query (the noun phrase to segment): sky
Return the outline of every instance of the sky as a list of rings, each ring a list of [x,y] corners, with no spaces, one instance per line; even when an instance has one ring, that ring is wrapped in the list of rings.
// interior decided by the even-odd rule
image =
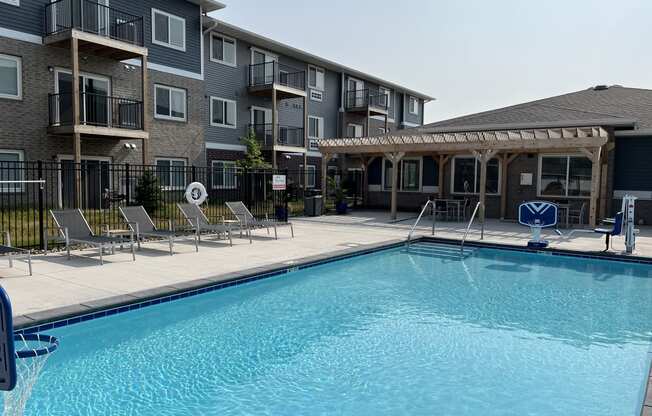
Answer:
[[[599,84],[652,88],[652,0],[436,0],[428,1],[406,0],[395,1],[383,0],[223,0],[227,7],[210,15],[287,44],[435,97],[435,101],[426,104],[425,117],[426,123],[584,89]]]

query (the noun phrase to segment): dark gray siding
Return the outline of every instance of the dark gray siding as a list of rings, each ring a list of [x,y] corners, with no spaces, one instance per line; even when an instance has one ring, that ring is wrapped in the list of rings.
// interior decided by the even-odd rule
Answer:
[[[652,155],[652,136],[648,137],[636,137],[616,138],[615,159],[614,190],[627,190],[652,191],[652,163],[649,162]]]
[[[43,35],[44,17],[44,6],[50,2],[47,0],[21,0],[19,7],[0,2],[0,27],[2,27],[39,36]]]
[[[110,7],[144,18],[144,33],[146,45],[149,50],[149,62],[164,65],[200,74],[201,66],[200,32],[201,28],[199,6],[184,0],[169,0],[165,1],[149,0],[132,1],[128,0],[109,0]],[[0,27],[6,28],[39,36],[43,35],[44,25],[45,5],[50,2],[47,0],[21,0],[19,7],[0,2]],[[186,52],[159,45],[152,44],[151,21],[152,7],[186,19]]]

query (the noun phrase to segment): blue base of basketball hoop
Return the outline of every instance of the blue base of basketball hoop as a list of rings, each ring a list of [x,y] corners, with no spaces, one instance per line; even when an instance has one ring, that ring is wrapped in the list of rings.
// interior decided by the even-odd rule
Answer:
[[[557,226],[558,212],[558,206],[553,203],[545,201],[532,201],[523,203],[519,207],[519,224],[529,227],[532,234],[532,239],[527,243],[528,248],[540,249],[548,247],[548,241],[541,238],[541,230],[545,228]]]

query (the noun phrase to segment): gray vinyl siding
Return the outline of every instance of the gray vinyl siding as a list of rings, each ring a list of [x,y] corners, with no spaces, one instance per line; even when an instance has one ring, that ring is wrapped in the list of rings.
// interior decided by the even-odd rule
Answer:
[[[617,138],[615,150],[614,189],[619,190],[642,191],[652,191],[652,165],[650,162],[650,155],[652,155],[652,136],[648,137],[637,137]]]
[[[126,0],[109,0],[110,7],[144,18],[144,34],[145,44],[148,48],[149,62],[172,67],[200,74],[201,70],[200,35],[201,27],[199,6],[184,0],[142,0],[138,1]],[[19,7],[0,2],[0,27],[39,36],[44,35],[45,5],[49,4],[49,0],[21,0]],[[159,45],[152,44],[152,28],[151,24],[152,8],[158,9],[185,19],[186,23],[186,52]]]
[[[251,118],[251,106],[271,109],[272,103],[270,97],[260,97],[249,94],[248,89],[248,69],[251,59],[251,47],[258,47],[236,38],[236,67],[229,66],[210,60],[210,33],[204,38],[205,62],[205,79],[206,99],[205,110],[206,142],[217,143],[231,145],[240,145],[240,139],[245,133]],[[319,102],[308,99],[308,115],[324,118],[324,137],[337,137],[337,123],[339,104],[339,74],[331,71],[325,71],[325,85],[323,101]],[[237,128],[233,129],[213,126],[210,125],[210,96],[234,100],[237,104]],[[279,125],[298,127],[303,127],[303,98],[279,100],[278,114],[279,118]],[[280,64],[308,72],[308,63],[295,60],[277,53],[270,49],[269,52],[278,56]]]

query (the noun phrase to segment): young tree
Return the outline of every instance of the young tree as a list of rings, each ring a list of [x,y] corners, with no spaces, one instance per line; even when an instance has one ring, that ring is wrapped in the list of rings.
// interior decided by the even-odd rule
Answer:
[[[271,165],[265,161],[262,152],[260,143],[253,129],[248,132],[248,134],[240,139],[241,142],[245,144],[247,150],[244,158],[236,162],[239,168],[248,169],[267,169],[271,168]]]
[[[146,170],[140,178],[139,178],[135,188],[135,199],[137,204],[143,206],[148,213],[153,214],[159,207],[161,199],[161,190],[158,178],[152,170]]]

